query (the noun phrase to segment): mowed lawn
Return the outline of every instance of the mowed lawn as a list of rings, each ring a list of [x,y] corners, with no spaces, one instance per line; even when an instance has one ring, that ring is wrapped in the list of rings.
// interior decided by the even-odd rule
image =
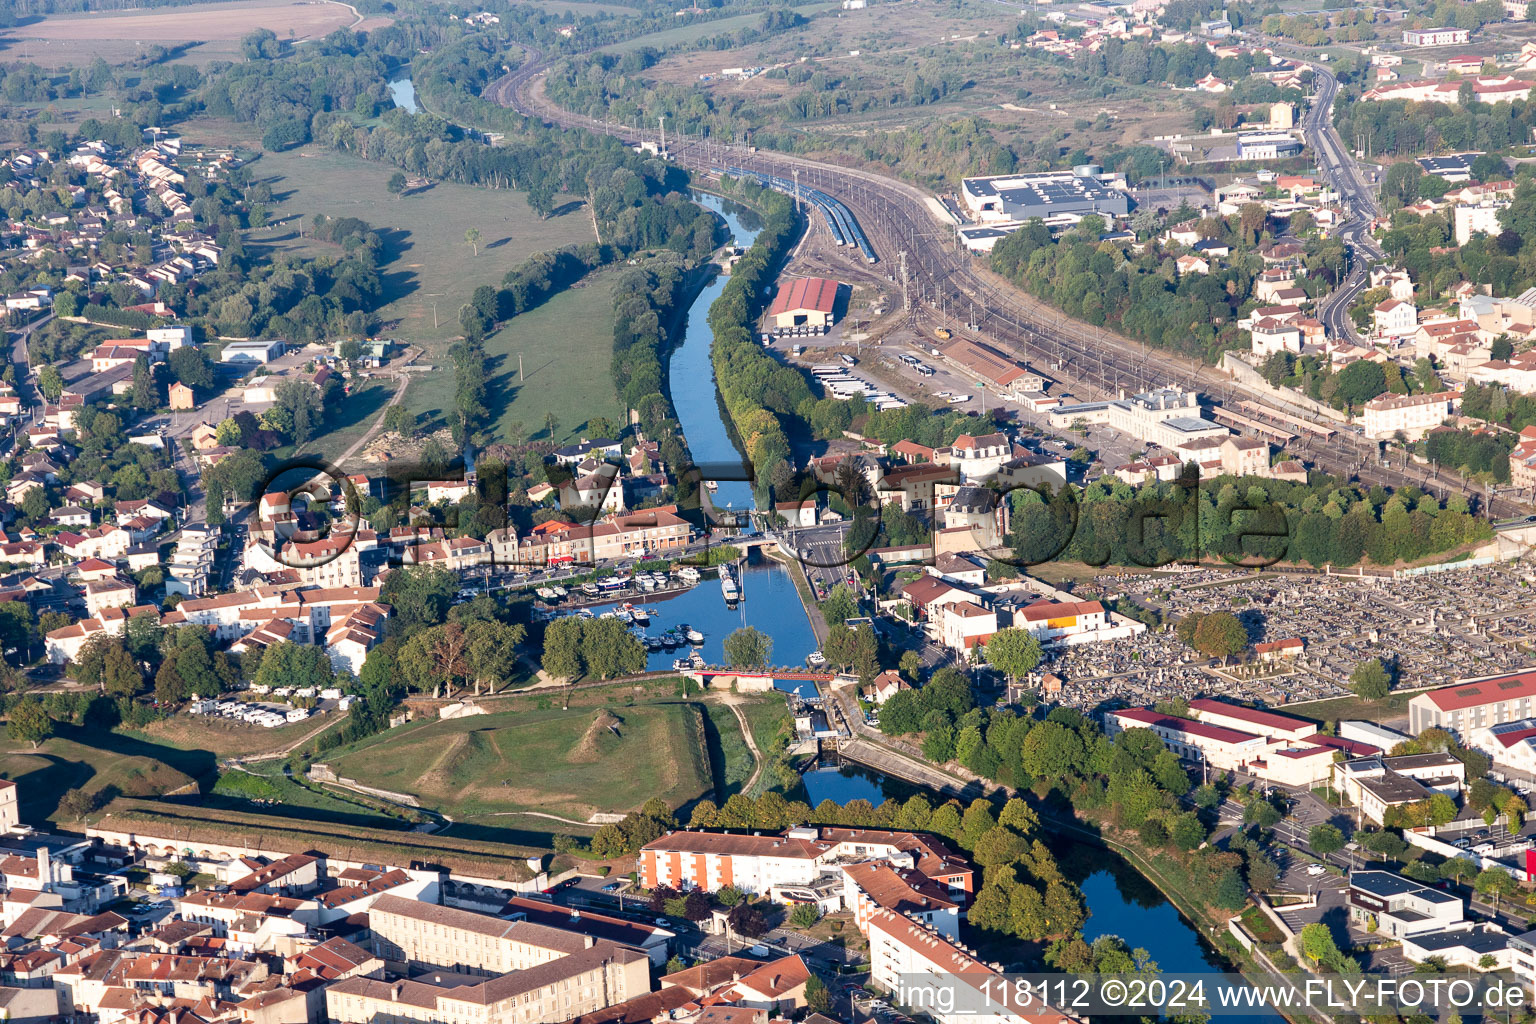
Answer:
[[[388,302],[377,313],[384,326],[379,333],[425,350],[416,363],[436,368],[413,385],[406,404],[418,412],[443,411],[452,397],[452,373],[446,350],[459,331],[458,312],[480,284],[499,285],[506,272],[534,253],[595,240],[591,220],[584,207],[542,221],[531,211],[522,192],[478,188],[444,181],[400,198],[390,195],[385,185],[395,168],[313,146],[265,155],[253,165],[253,173],[273,186],[275,228],[250,230],[247,243],[304,253],[337,250],[298,235],[299,219],[307,226],[316,214],[363,219],[380,231],[385,243],[383,272]],[[478,256],[464,238],[470,227],[480,231]]]
[[[575,286],[511,320],[486,340],[488,386],[486,399],[495,440],[517,441],[532,437],[546,439],[546,415],[552,412],[556,418],[555,440],[580,439],[592,417],[603,416],[616,423],[624,422],[612,375],[613,335],[612,290],[618,270],[597,271]],[[421,413],[447,404],[417,406],[416,402],[451,403],[453,382],[450,372],[427,384],[414,384],[405,401]],[[519,379],[519,355],[522,361],[522,375]]]
[[[496,814],[534,809],[583,821],[595,812],[625,813],[658,796],[674,808],[713,794],[699,711],[683,703],[661,703],[626,707],[506,712],[399,728],[327,756],[327,762],[337,774],[374,786],[415,795],[423,805],[460,819],[477,818],[490,825]]]

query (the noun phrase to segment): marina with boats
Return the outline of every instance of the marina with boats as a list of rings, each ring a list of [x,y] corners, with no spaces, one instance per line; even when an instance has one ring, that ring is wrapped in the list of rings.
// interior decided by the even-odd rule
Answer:
[[[645,647],[649,671],[682,671],[726,664],[723,642],[735,629],[750,625],[773,638],[773,663],[805,670],[818,645],[790,573],[774,559],[755,554],[748,558],[701,571],[697,566],[674,566],[671,572],[640,572],[569,587],[562,599],[553,586],[539,588],[536,615],[547,620],[566,615],[620,620]],[[744,599],[749,588],[754,593],[751,601]]]

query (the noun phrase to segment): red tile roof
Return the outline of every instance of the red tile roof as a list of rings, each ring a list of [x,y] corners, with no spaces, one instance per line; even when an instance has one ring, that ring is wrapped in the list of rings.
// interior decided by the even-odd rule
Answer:
[[[836,281],[819,278],[807,278],[794,281],[787,286],[781,286],[769,311],[771,316],[794,310],[809,309],[824,313],[833,313],[838,286]]]

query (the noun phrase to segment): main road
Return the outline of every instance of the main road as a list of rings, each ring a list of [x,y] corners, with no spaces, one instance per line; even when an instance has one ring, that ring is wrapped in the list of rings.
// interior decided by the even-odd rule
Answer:
[[[1384,257],[1371,232],[1371,225],[1381,212],[1373,193],[1361,179],[1357,164],[1340,139],[1332,121],[1333,106],[1340,84],[1325,64],[1306,62],[1313,71],[1315,88],[1303,125],[1306,140],[1317,156],[1319,172],[1339,198],[1341,221],[1336,235],[1348,246],[1349,266],[1345,280],[1320,303],[1319,319],[1332,337],[1354,338],[1356,333],[1348,311],[1360,293],[1368,287],[1371,265]]]
[[[1206,365],[1076,320],[1020,291],[964,253],[952,229],[935,217],[933,197],[918,188],[881,175],[672,131],[665,135],[667,158],[688,170],[708,175],[730,165],[787,178],[797,175],[802,186],[820,189],[844,203],[858,218],[880,258],[880,266],[899,287],[904,266],[914,326],[925,332],[936,326],[965,329],[963,311],[973,307],[976,329],[1048,377],[1072,379],[1077,390],[1104,396],[1181,384],[1231,406],[1244,398],[1294,418],[1313,419],[1305,410],[1282,403],[1271,392],[1248,387]],[[1491,504],[1490,514],[1504,518],[1524,513],[1524,507],[1506,497],[1492,497],[1450,473],[1384,463],[1378,444],[1345,429],[1328,438],[1298,442],[1297,452],[1324,470],[1371,485],[1424,487],[1443,497],[1454,491]],[[524,115],[561,126],[616,136],[630,143],[662,144],[660,131],[592,118],[561,108],[542,93],[543,73],[548,64],[537,57],[487,86],[483,96]],[[1347,242],[1367,246],[1374,203],[1328,121],[1337,81],[1325,71],[1318,78],[1319,95],[1308,115],[1308,129],[1318,135],[1327,163],[1346,179],[1340,193],[1350,205]],[[1335,429],[1336,422],[1316,421]]]

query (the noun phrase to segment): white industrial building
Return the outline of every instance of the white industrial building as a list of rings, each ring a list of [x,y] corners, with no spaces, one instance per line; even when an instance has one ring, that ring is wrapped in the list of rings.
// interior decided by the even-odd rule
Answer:
[[[220,362],[232,364],[259,365],[267,363],[283,355],[286,350],[285,343],[277,338],[264,340],[249,340],[232,342],[224,346],[220,354]]]
[[[1463,903],[1459,897],[1438,888],[1383,870],[1363,870],[1350,873],[1347,901],[1350,919],[1363,926],[1375,922],[1377,935],[1400,940],[1412,936],[1442,931],[1463,921]]]
[[[1032,218],[1046,219],[1059,214],[1097,214],[1110,218],[1127,216],[1130,208],[1130,197],[1123,187],[1123,179],[1110,178],[1108,183],[1091,165],[1068,171],[1022,174],[961,179],[960,196],[972,218],[983,224],[1009,223],[1018,225]]]
[[[1142,442],[1173,449],[1198,438],[1231,436],[1229,429],[1201,416],[1197,392],[1166,387],[1111,401],[1080,403],[1058,406],[1049,413],[1050,426],[1057,429],[1069,429],[1078,421],[1087,424],[1105,424]]]
[[[1382,825],[1389,809],[1426,800],[1435,792],[1457,797],[1465,788],[1465,764],[1445,752],[1387,757],[1367,757],[1332,764],[1332,785],[1370,821]]]

